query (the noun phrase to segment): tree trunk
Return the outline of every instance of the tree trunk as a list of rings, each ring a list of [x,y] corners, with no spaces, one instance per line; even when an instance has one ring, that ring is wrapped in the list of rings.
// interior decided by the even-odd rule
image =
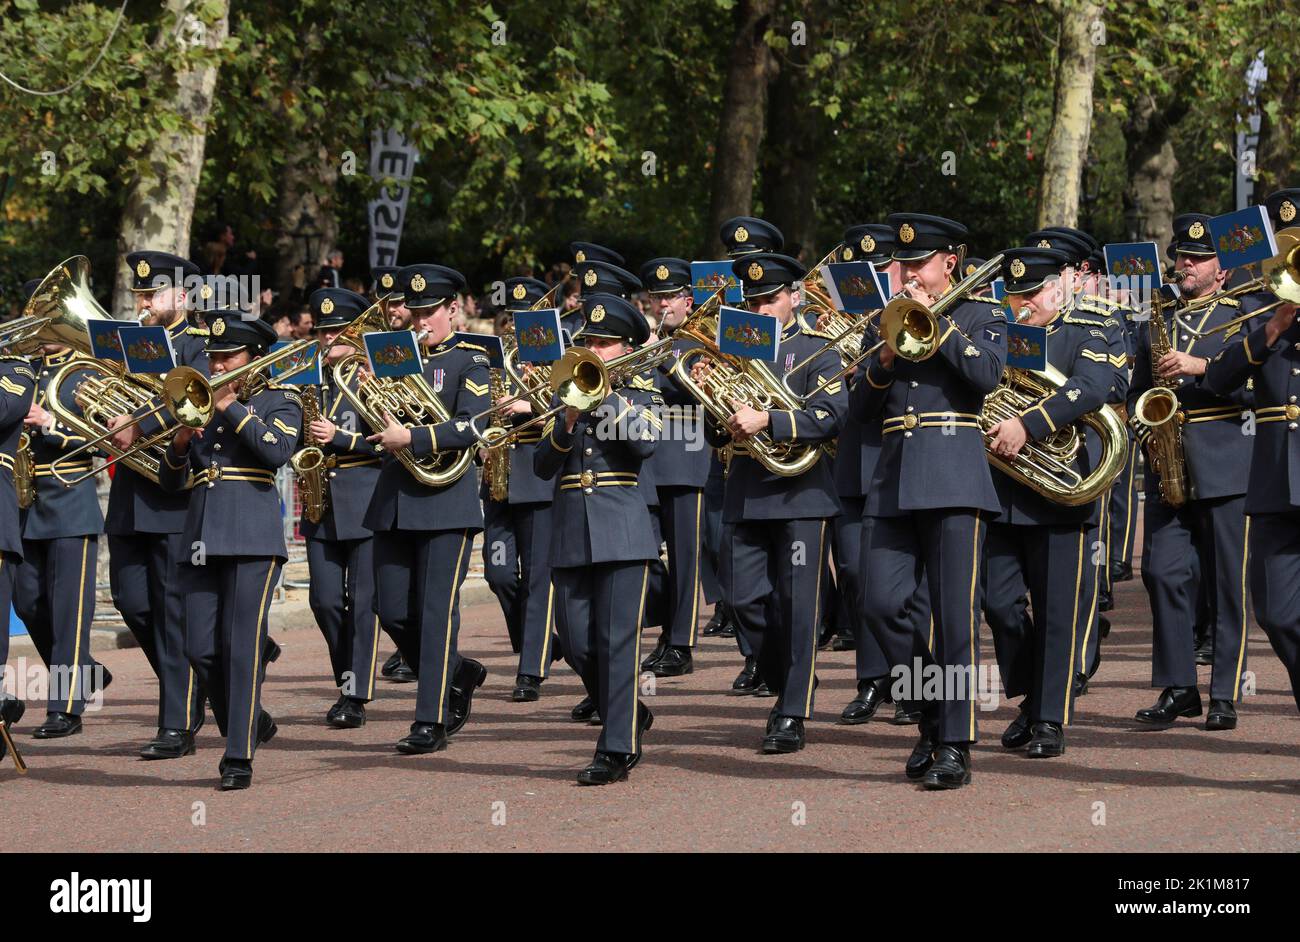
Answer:
[[[736,32],[729,54],[729,63],[715,151],[706,250],[700,257],[721,257],[725,252],[717,232],[727,217],[751,213],[754,180],[760,145],[764,136],[767,85],[777,67],[775,58],[763,39],[777,0],[741,0],[736,7]]]
[[[195,68],[183,67],[173,75],[158,80],[176,84],[170,100],[156,102],[155,107],[174,111],[197,128],[161,136],[150,144],[147,159],[154,173],[139,177],[129,183],[118,243],[118,257],[130,251],[149,249],[189,257],[191,223],[204,154],[207,121],[210,114],[217,77],[216,64]],[[219,47],[228,34],[229,0],[208,0],[202,7],[219,11],[219,17],[211,22],[198,23],[193,12],[200,5],[192,0],[166,0],[166,17],[152,45],[154,58],[167,63],[178,57],[177,43],[201,43],[211,49]],[[113,307],[120,317],[133,309],[130,293],[131,274],[123,263],[116,266]]]
[[[291,297],[295,289],[302,288],[304,280],[308,288],[323,264],[327,254],[336,245],[339,231],[334,193],[339,173],[338,161],[330,157],[326,149],[300,140],[292,149],[282,169],[280,191],[277,207],[279,230],[276,239],[278,258],[275,276],[275,286],[283,298]],[[313,257],[304,259],[304,240],[293,235],[304,222],[304,213],[310,217],[310,228],[319,233],[314,238]],[[300,275],[294,276],[297,266],[303,266]]]
[[[768,125],[780,130],[767,141],[763,151],[761,192],[764,216],[781,229],[785,237],[787,255],[805,255],[804,261],[811,267],[824,254],[817,244],[816,193],[823,116],[809,107],[812,91],[808,77],[809,43],[791,46],[787,62],[773,83],[768,112]],[[816,22],[818,6],[803,2],[795,14],[809,25],[809,32],[816,36],[821,34],[820,22]]]
[[[1127,182],[1124,193],[1125,221],[1128,241],[1155,241],[1162,249],[1172,240],[1174,209],[1172,192],[1173,180],[1178,164],[1169,136],[1170,129],[1186,114],[1187,105],[1178,100],[1161,111],[1150,96],[1144,95],[1131,106],[1125,127]]]
[[[1050,4],[1060,18],[1059,43],[1053,119],[1046,146],[1038,212],[1038,225],[1077,226],[1082,171],[1087,155],[1093,111],[1093,85],[1096,68],[1096,49],[1092,33],[1101,13],[1100,3],[1075,0],[1059,0]]]

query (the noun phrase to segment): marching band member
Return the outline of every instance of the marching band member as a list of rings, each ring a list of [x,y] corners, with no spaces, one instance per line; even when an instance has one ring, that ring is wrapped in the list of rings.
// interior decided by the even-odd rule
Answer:
[[[914,649],[925,648],[925,660],[942,668],[946,677],[962,671],[966,682],[945,692],[941,702],[923,701],[920,738],[906,764],[906,775],[930,788],[957,788],[971,780],[969,746],[977,737],[975,690],[980,612],[983,606],[979,576],[985,525],[981,515],[999,512],[1001,505],[992,481],[978,419],[984,396],[997,386],[1006,356],[1005,323],[989,299],[965,298],[938,317],[938,344],[934,355],[917,363],[897,356],[885,346],[868,359],[862,380],[854,387],[852,409],[857,421],[882,423],[883,445],[865,504],[862,554],[864,619],[893,665],[910,664]],[[888,218],[898,246],[893,257],[902,263],[901,278],[917,285],[904,292],[928,306],[949,290],[968,234],[965,226],[943,217],[897,212]],[[928,582],[935,636],[933,647],[917,637],[917,624],[906,608],[922,579]]]
[[[1101,512],[1101,499],[1076,507],[1059,504],[995,468],[993,478],[1002,509],[990,523],[985,548],[985,616],[993,632],[1000,670],[1008,698],[1024,694],[1019,716],[1002,740],[1009,749],[1027,745],[1030,758],[1060,757],[1065,751],[1064,728],[1071,720],[1079,612],[1090,600],[1085,572],[1097,566],[1088,562],[1096,553],[1091,541]],[[1005,461],[1013,460],[1028,443],[1043,439],[1102,406],[1114,386],[1114,371],[1103,321],[1074,313],[1074,297],[1061,274],[1071,261],[1064,252],[1048,248],[1024,247],[1007,249],[1001,266],[1008,299],[1020,322],[1047,329],[1046,359],[1068,382],[1014,417],[993,426],[990,450]],[[1084,477],[1100,460],[1101,442],[1089,431],[1072,468]],[[1020,600],[1027,590],[1032,604],[1032,617],[1026,614]]]
[[[30,412],[37,383],[34,371],[25,357],[0,354],[0,611],[7,611],[13,597],[16,571],[23,560],[23,543],[17,495],[14,485],[14,460],[25,419]],[[24,699],[9,695],[6,675],[9,650],[9,633],[7,629],[0,632],[0,722],[10,729],[20,721],[25,711]],[[8,749],[0,738],[0,759]]]
[[[346,344],[333,344],[340,333],[370,306],[366,297],[344,288],[320,288],[307,299],[313,315],[313,329],[320,344],[322,374],[319,389],[319,414],[304,430],[303,443],[323,450],[330,468],[325,474],[326,505],[318,523],[303,516],[298,528],[305,540],[310,577],[309,604],[328,647],[334,681],[340,692],[338,700],[326,713],[326,723],[337,728],[360,728],[366,721],[365,704],[373,699],[379,634],[374,594],[373,535],[362,522],[379,476],[380,455],[365,439],[360,420],[332,376],[331,366],[356,350]]]
[[[639,492],[639,472],[654,450],[657,394],[627,385],[612,390],[601,405],[588,414],[569,408],[546,424],[534,458],[539,477],[556,480],[551,557],[557,616],[566,660],[578,675],[603,722],[592,763],[576,777],[581,785],[606,785],[622,780],[641,758],[641,737],[653,724],[652,712],[638,700],[640,631],[648,590],[650,561],[658,559],[645,498]],[[606,362],[646,342],[649,324],[633,304],[614,294],[596,293],[584,297],[582,343]]]
[[[485,473],[481,493],[484,503],[483,559],[485,579],[501,605],[513,651],[520,655],[512,698],[516,702],[538,701],[542,683],[549,675],[551,664],[561,656],[556,641],[556,622],[550,564],[554,486],[534,473],[534,453],[541,436],[540,425],[521,432],[499,457],[508,462],[509,476],[506,500],[492,499]],[[516,277],[505,280],[506,310],[511,313],[530,310],[551,289],[542,281],[529,277]],[[511,425],[527,422],[533,412],[528,399],[521,399],[505,407]],[[508,384],[506,396],[519,392]]]
[[[1300,487],[1293,469],[1300,460],[1300,324],[1296,323],[1296,304],[1287,303],[1247,324],[1248,329],[1227,339],[1211,361],[1201,382],[1210,392],[1231,398],[1244,386],[1253,387],[1256,423],[1244,509],[1249,540],[1249,584],[1254,614],[1289,675],[1293,695],[1300,709],[1300,601],[1295,592],[1300,583]],[[1270,194],[1264,202],[1276,231],[1293,226],[1300,210],[1300,188],[1287,188]],[[1277,300],[1266,292],[1244,298],[1240,309],[1247,314]],[[1215,671],[1220,659],[1216,650]]]
[[[194,736],[203,721],[203,693],[186,653],[185,619],[186,604],[181,587],[181,566],[192,551],[183,538],[190,498],[188,491],[170,492],[120,462],[113,473],[105,521],[109,555],[110,585],[114,604],[147,657],[159,681],[158,733],[140,752],[145,759],[173,759],[194,753]],[[167,326],[178,365],[189,366],[208,374],[208,358],[204,340],[206,332],[188,325],[186,311],[195,302],[185,282],[200,275],[198,267],[187,260],[164,252],[144,251],[128,253],[135,310],[143,324]],[[121,451],[162,426],[155,416],[143,422],[118,430],[112,441]],[[107,421],[114,430],[130,418],[121,415]],[[268,652],[277,652],[268,638]]]
[[[87,698],[108,685],[113,675],[90,654],[90,631],[94,613],[99,534],[104,526],[91,459],[59,465],[60,474],[85,478],[70,488],[53,476],[51,463],[86,441],[55,419],[48,397],[51,380],[70,360],[70,347],[46,342],[33,365],[37,373],[36,396],[25,420],[33,462],[35,500],[20,513],[23,536],[23,561],[16,569],[12,603],[49,670],[50,684],[46,721],[33,732],[34,738],[59,738],[80,733]],[[60,386],[61,406],[70,412],[81,414],[74,395],[78,384],[90,371],[75,369]]]
[[[1202,702],[1198,688],[1192,629],[1196,618],[1197,594],[1191,559],[1201,558],[1200,577],[1213,585],[1214,651],[1207,730],[1235,729],[1246,655],[1245,589],[1249,524],[1245,509],[1253,442],[1243,428],[1243,414],[1253,398],[1244,385],[1214,392],[1204,379],[1207,365],[1221,350],[1240,344],[1239,336],[1250,333],[1250,324],[1201,337],[1180,328],[1171,320],[1165,325],[1172,349],[1153,363],[1150,323],[1141,327],[1133,381],[1128,394],[1131,415],[1138,398],[1155,384],[1155,376],[1175,384],[1188,498],[1180,508],[1171,507],[1161,499],[1158,474],[1147,474],[1142,579],[1150,598],[1153,618],[1152,686],[1163,690],[1155,705],[1137,712],[1137,721],[1166,728],[1182,716],[1201,716]],[[1221,269],[1208,231],[1208,215],[1192,213],[1175,218],[1173,242],[1166,251],[1184,277],[1179,288],[1185,302],[1208,297],[1221,289],[1227,274]],[[1241,315],[1235,299],[1220,299],[1187,319],[1196,331],[1205,331]]]
[[[206,691],[227,747],[220,765],[222,790],[246,789],[252,784],[252,760],[257,746],[272,739],[278,728],[261,704],[269,614],[273,590],[287,556],[275,472],[290,459],[298,441],[302,414],[297,393],[253,375],[222,385],[213,392],[213,417],[201,431],[182,426],[173,435],[160,468],[160,486],[169,493],[190,492],[182,537],[187,554],[177,573],[185,602],[185,649],[200,687]],[[208,357],[214,382],[263,355],[276,338],[275,330],[262,320],[245,320],[238,309],[209,311]]]
[[[451,322],[459,307],[457,295],[467,285],[461,273],[442,265],[420,264],[403,267],[396,278],[411,314],[411,328],[422,333],[427,352],[423,375],[451,418],[438,424],[406,427],[390,415],[384,429],[366,439],[389,451],[362,524],[373,532],[379,621],[392,627],[405,659],[418,676],[415,722],[396,748],[407,755],[440,751],[468,719],[473,693],[486,680],[486,669],[476,660],[461,657],[457,649],[460,589],[467,572],[474,534],[483,530],[483,519],[473,474],[467,473],[450,483],[433,489],[419,481],[391,454],[408,448],[416,458],[442,451],[458,452],[478,444],[468,419],[490,406],[488,358],[482,347],[453,340]]]
[[[778,698],[768,718],[761,751],[771,754],[796,752],[805,745],[804,721],[812,715],[817,644],[831,531],[829,523],[840,511],[830,466],[821,459],[799,475],[782,476],[768,470],[749,453],[749,439],[762,431],[776,443],[807,443],[818,447],[838,435],[848,400],[839,377],[840,358],[820,334],[802,329],[795,316],[804,269],[799,261],[781,254],[760,252],[737,258],[732,265],[750,310],[775,317],[782,331],[779,347],[780,362],[771,368],[778,378],[784,377],[795,362],[817,355],[791,382],[792,391],[803,399],[801,409],[764,411],[738,400],[725,428],[706,417],[706,430],[714,447],[732,446],[733,455],[725,484],[723,518],[722,581],[729,608],[752,651],[759,672]],[[691,369],[698,383],[711,367],[699,361]]]

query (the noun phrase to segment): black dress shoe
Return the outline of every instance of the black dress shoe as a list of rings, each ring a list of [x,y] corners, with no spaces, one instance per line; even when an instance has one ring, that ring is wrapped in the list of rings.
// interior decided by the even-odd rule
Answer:
[[[890,722],[894,725],[916,725],[921,723],[922,715],[921,711],[912,709],[905,703],[900,701],[895,704],[895,710],[894,715]]]
[[[92,672],[92,679],[88,686],[87,696],[92,696],[97,693],[104,691],[110,686],[114,678],[112,673],[106,666],[96,663],[95,669]]]
[[[720,603],[715,605],[713,613],[710,619],[702,631],[704,636],[712,637],[720,635],[728,622],[724,606]]]
[[[1132,565],[1122,563],[1110,567],[1110,578],[1112,583],[1119,582],[1129,581],[1133,579],[1133,574]]]
[[[640,664],[640,669],[642,672],[651,671],[669,648],[667,636],[663,634],[660,638],[653,651],[642,660]]]
[[[1099,637],[1104,640],[1108,638],[1111,630],[1111,621],[1104,615],[1098,615],[1098,625]]]
[[[332,725],[335,718],[347,699],[346,695],[340,694],[338,700],[330,707],[325,716],[327,724]]]
[[[398,683],[413,683],[418,681],[418,673],[403,659],[393,671],[388,678],[391,682]]]
[[[1178,717],[1198,717],[1203,713],[1202,703],[1198,688],[1194,687],[1169,687],[1164,690],[1153,707],[1137,711],[1135,718],[1138,722],[1149,725],[1166,727],[1174,724]]]
[[[955,789],[971,782],[969,746],[962,744],[942,744],[935,751],[933,763],[925,774],[922,783],[923,787],[930,790],[944,790]]]
[[[510,697],[515,702],[534,702],[539,700],[542,680],[534,675],[519,674],[516,678],[515,686]]]
[[[735,622],[729,619],[718,632],[718,637],[731,639],[736,637],[738,629]]]
[[[1111,611],[1114,607],[1113,596],[1111,592],[1103,589],[1099,590],[1098,611],[1103,612]]]
[[[858,682],[858,694],[841,712],[839,722],[846,725],[856,725],[868,722],[875,714],[886,698],[886,678],[865,679]]]
[[[918,780],[924,777],[931,767],[934,761],[934,753],[937,746],[937,738],[938,722],[937,718],[932,720],[923,715],[920,721],[920,735],[905,765],[905,774],[909,779]]]
[[[411,725],[410,733],[396,744],[396,749],[401,753],[411,755],[432,753],[446,748],[448,740],[448,734],[446,728],[443,724],[437,724],[416,722]]]
[[[1207,714],[1205,728],[1209,730],[1226,730],[1235,729],[1237,725],[1237,715],[1234,703],[1228,700],[1211,699]]]
[[[1028,758],[1042,758],[1057,757],[1063,755],[1065,748],[1063,727],[1059,724],[1050,722],[1039,722],[1032,725],[1032,737],[1027,750]]]
[[[777,716],[769,722],[767,733],[762,742],[761,751],[766,754],[793,753],[805,747],[804,719],[796,717]]]
[[[344,703],[340,705],[334,718],[329,724],[335,728],[344,729],[353,729],[365,726],[366,718],[365,701],[355,698],[345,698]]]
[[[0,701],[0,722],[4,722],[7,727],[11,729],[21,720],[26,711],[25,701],[17,698],[5,698]]]
[[[758,684],[752,694],[757,698],[775,697],[777,695],[773,690],[765,679],[760,676]]]
[[[264,744],[270,742],[278,732],[278,727],[270,713],[266,710],[262,710],[258,719],[257,735],[259,744]]]
[[[263,667],[267,666],[278,660],[282,652],[281,646],[268,636],[264,647],[263,656]]]
[[[61,712],[50,712],[43,723],[31,732],[34,739],[55,739],[82,733],[82,719],[78,716]]]
[[[1211,637],[1207,636],[1203,640],[1196,644],[1195,651],[1195,661],[1198,666],[1213,665],[1213,642]]]
[[[744,667],[734,680],[731,689],[735,694],[753,694],[761,682],[758,676],[758,672],[755,657],[746,657]]]
[[[469,717],[475,690],[483,684],[487,676],[486,668],[478,661],[468,658],[462,658],[461,664],[453,679],[451,687],[451,722],[447,724],[447,736],[453,735],[465,725]]]
[[[1089,678],[1087,674],[1082,672],[1077,672],[1074,676],[1072,687],[1072,698],[1077,699],[1087,694],[1089,683]]]
[[[220,767],[222,776],[219,788],[224,791],[248,789],[251,785],[253,776],[251,760],[238,759],[223,759]]]
[[[1017,716],[1002,735],[1001,742],[1004,747],[1010,749],[1017,749],[1029,743],[1033,737],[1031,720],[1028,710],[1022,705]]]
[[[833,651],[849,651],[856,650],[857,646],[856,639],[852,633],[840,633],[834,639],[831,646]]]
[[[631,766],[629,756],[615,753],[597,752],[594,757],[592,763],[578,774],[577,779],[578,784],[586,786],[609,785],[625,779]]]
[[[663,653],[651,668],[656,677],[670,677],[686,675],[693,672],[693,659],[691,649],[687,647],[668,646],[664,649]]]
[[[638,702],[638,721],[637,752],[629,757],[628,772],[639,763],[642,753],[641,749],[643,734],[653,726],[654,715],[644,703]]]
[[[149,760],[175,759],[195,754],[195,731],[191,731],[176,729],[160,728],[155,739],[142,748],[139,753],[141,758]]]
[[[398,651],[389,656],[381,667],[381,676],[385,678],[390,678],[392,674],[403,662],[402,655]]]
[[[577,704],[571,709],[571,717],[574,721],[583,722],[589,720],[596,714],[597,708],[595,702],[590,696],[586,696]]]

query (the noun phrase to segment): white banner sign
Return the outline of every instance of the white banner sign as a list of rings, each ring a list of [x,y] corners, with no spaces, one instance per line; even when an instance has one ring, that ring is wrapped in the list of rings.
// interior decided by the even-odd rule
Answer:
[[[380,190],[379,197],[368,202],[368,211],[370,232],[369,259],[371,268],[383,265],[396,265],[400,241],[409,194],[409,185],[419,153],[399,132],[390,129],[373,132],[370,160],[370,175],[376,179],[392,178],[394,182]]]

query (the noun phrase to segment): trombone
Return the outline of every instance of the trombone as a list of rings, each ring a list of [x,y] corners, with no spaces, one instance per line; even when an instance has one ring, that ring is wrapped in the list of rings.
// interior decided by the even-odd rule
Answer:
[[[216,391],[285,360],[297,357],[320,343],[314,338],[305,338],[212,379],[192,367],[182,365],[171,368],[161,379],[160,393],[161,402],[134,416],[130,420],[59,457],[51,465],[51,474],[67,487],[71,487],[126,458],[166,441],[178,430],[177,426],[167,425],[158,432],[135,442],[132,446],[107,460],[101,467],[71,479],[65,478],[58,470],[58,465],[70,462],[84,453],[94,450],[124,429],[138,425],[147,418],[165,412],[174,422],[192,429],[200,429],[208,424],[215,413],[214,399]],[[314,364],[309,356],[304,362],[283,373],[281,378],[296,375]]]
[[[1174,310],[1173,318],[1179,330],[1198,339],[1228,330],[1285,304],[1300,304],[1300,226],[1285,228],[1276,234],[1279,253],[1261,263],[1262,276],[1230,289],[1225,289],[1191,301],[1180,310]],[[1203,332],[1194,328],[1184,319],[1190,313],[1210,308],[1219,301],[1258,291],[1269,291],[1279,299]]]

